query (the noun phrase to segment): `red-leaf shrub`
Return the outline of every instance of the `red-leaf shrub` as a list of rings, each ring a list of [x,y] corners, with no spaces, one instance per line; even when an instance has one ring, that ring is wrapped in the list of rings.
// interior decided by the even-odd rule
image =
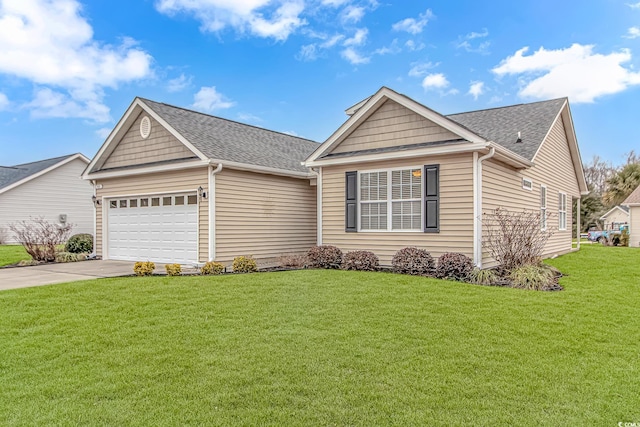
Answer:
[[[379,266],[379,259],[373,252],[367,251],[352,251],[344,254],[342,268],[346,270],[369,271],[377,271]]]
[[[435,273],[436,278],[459,280],[457,281],[464,281],[468,279],[474,268],[473,262],[470,258],[463,254],[457,253],[445,253],[439,257]]]
[[[311,247],[307,254],[307,257],[310,267],[314,268],[335,269],[339,269],[342,264],[343,255],[341,250],[335,246],[325,245]]]
[[[425,250],[412,247],[407,247],[397,251],[392,260],[392,267],[394,272],[398,273],[416,275],[427,275],[431,274],[435,266],[435,262],[432,256]]]

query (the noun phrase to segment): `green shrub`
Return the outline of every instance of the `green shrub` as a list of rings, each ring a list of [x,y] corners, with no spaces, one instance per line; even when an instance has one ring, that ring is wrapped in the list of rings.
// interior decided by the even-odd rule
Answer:
[[[147,261],[145,262],[136,262],[133,269],[135,274],[138,276],[148,276],[152,275],[154,270],[155,270],[155,264],[152,262]]]
[[[248,273],[257,271],[257,264],[254,258],[250,256],[239,256],[234,258],[232,265],[233,271],[235,273]]]
[[[498,284],[498,276],[494,270],[474,268],[471,273],[469,277],[469,281],[474,284],[489,286],[496,285]]]
[[[343,256],[342,252],[338,247],[327,245],[313,246],[307,253],[307,257],[309,264],[312,268],[335,269],[341,268]]]
[[[93,236],[90,234],[75,234],[69,238],[65,246],[65,252],[76,253],[92,253],[93,249]]]
[[[445,253],[439,257],[435,272],[435,277],[443,279],[450,279],[460,281],[466,281],[473,270],[474,267],[473,262],[470,258],[463,254],[457,253]]]
[[[74,262],[81,261],[86,259],[86,254],[82,253],[60,252],[56,252],[55,262],[62,263]]]
[[[202,266],[201,270],[201,274],[206,275],[218,275],[223,273],[225,268],[223,264],[217,262],[209,261]]]
[[[542,265],[526,265],[513,269],[509,274],[509,278],[512,282],[512,286],[516,288],[532,290],[546,290],[553,289],[555,285],[556,274],[553,270]]]
[[[392,267],[394,272],[403,274],[418,275],[428,275],[432,274],[435,264],[433,257],[425,250],[414,247],[405,247],[396,252],[392,260]]]
[[[166,264],[165,267],[166,272],[168,276],[180,276],[182,273],[181,265],[176,263],[172,264]]]
[[[379,259],[373,252],[367,251],[352,251],[344,254],[342,268],[346,270],[369,271],[377,271],[379,267]]]

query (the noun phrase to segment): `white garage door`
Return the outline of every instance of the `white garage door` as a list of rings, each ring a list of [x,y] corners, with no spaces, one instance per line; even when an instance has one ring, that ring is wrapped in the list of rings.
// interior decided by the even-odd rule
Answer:
[[[107,246],[108,258],[113,260],[148,261],[163,263],[174,263],[189,264],[197,261],[197,194],[178,194],[157,196],[120,198],[107,200],[108,222],[108,239]]]

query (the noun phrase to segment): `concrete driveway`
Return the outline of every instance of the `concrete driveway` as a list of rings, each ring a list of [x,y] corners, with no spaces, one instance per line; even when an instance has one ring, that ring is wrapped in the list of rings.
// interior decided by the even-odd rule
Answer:
[[[132,275],[134,262],[124,261],[99,260],[86,261],[67,263],[41,265],[24,267],[4,268],[0,269],[0,291],[5,290],[84,280],[109,277],[116,277]]]

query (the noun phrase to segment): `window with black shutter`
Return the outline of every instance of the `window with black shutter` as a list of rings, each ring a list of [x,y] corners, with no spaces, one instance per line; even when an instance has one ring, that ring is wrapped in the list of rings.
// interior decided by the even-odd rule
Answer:
[[[357,203],[357,171],[345,172],[345,231],[350,232],[357,232],[357,218],[358,214]]]
[[[424,165],[425,185],[425,195],[424,206],[425,226],[424,231],[437,233],[439,230],[439,165]]]

